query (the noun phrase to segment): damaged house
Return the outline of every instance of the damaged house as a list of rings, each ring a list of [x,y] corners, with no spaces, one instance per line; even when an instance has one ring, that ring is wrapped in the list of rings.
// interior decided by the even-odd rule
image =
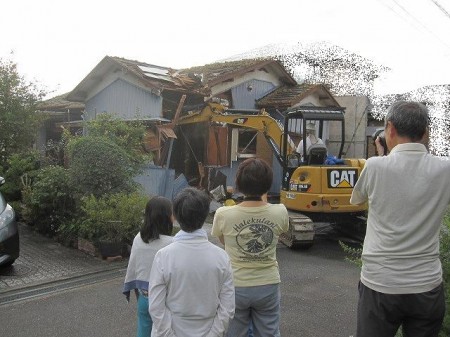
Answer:
[[[278,60],[259,59],[222,62],[180,70],[114,57],[106,56],[65,98],[68,102],[84,105],[84,110],[78,121],[95,119],[99,113],[108,113],[125,120],[143,120],[147,127],[145,149],[154,153],[154,163],[146,168],[142,176],[137,178],[147,193],[170,196],[187,184],[210,190],[219,184],[233,186],[235,173],[239,161],[252,156],[259,156],[271,163],[274,170],[273,192],[279,191],[281,183],[281,169],[263,135],[249,129],[231,125],[202,123],[176,126],[176,121],[190,112],[202,109],[204,102],[213,98],[227,100],[229,108],[245,110],[249,113],[257,113],[262,108],[275,119],[282,121],[284,112],[290,107],[307,105],[319,107],[340,107],[339,103],[324,85],[298,84]],[[327,130],[325,141],[332,143],[332,130]],[[60,121],[75,128],[74,119]]]

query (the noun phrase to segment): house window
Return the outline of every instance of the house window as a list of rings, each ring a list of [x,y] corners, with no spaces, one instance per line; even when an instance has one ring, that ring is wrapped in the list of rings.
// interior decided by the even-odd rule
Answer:
[[[231,160],[235,161],[240,158],[248,158],[256,156],[257,131],[250,130],[241,128],[232,128],[231,155]]]

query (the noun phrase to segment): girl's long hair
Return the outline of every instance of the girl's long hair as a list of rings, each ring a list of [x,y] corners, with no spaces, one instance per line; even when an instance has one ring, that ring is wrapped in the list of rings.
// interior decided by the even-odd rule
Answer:
[[[147,204],[145,210],[144,218],[144,222],[140,230],[141,237],[144,242],[147,243],[153,240],[158,239],[160,235],[171,235],[173,230],[172,211],[172,204],[170,200],[161,196],[157,196],[150,199]]]

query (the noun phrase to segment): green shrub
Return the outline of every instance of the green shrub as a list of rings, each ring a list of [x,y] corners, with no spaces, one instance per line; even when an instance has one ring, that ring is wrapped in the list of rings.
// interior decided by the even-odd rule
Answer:
[[[67,138],[64,132],[61,140],[51,140],[53,139],[48,140],[45,146],[45,156],[43,160],[45,166],[51,165],[58,166],[64,166],[64,151],[67,144],[66,143]]]
[[[444,284],[446,295],[446,314],[444,318],[443,326],[439,336],[442,337],[446,336],[450,336],[450,208],[444,218],[444,224],[441,233],[440,244],[441,260],[443,271]]]
[[[22,178],[26,173],[28,177],[33,177],[36,173],[40,166],[39,153],[35,151],[31,151],[29,152],[14,154],[8,159],[7,163],[6,172],[4,173],[5,183],[2,187],[2,192],[8,201],[9,202],[22,200],[22,191],[23,187]]]
[[[78,238],[78,231],[81,214],[81,212],[78,208],[75,212],[75,216],[68,219],[60,224],[57,230],[56,237],[59,242],[66,246],[72,247],[76,247]]]
[[[346,254],[346,255],[345,259],[350,262],[357,265],[357,266],[361,268],[362,266],[361,253],[362,255],[362,246],[357,248],[353,247],[350,246],[339,240],[339,244],[343,250]]]
[[[101,137],[91,137],[87,136],[73,139],[69,143],[70,172],[73,182],[83,196],[94,194],[95,198],[107,194],[112,194],[122,192],[131,192],[137,187],[132,178],[137,174],[138,170],[137,166],[123,149],[116,144],[105,138]]]
[[[122,193],[107,195],[98,198],[92,195],[87,197],[83,197],[81,207],[84,214],[78,226],[79,236],[94,241],[108,241],[132,243],[134,237],[139,230],[142,223],[146,204],[148,200],[148,197],[136,192],[130,194]]]
[[[68,170],[57,166],[49,166],[38,171],[32,185],[28,185],[24,192],[24,200],[26,212],[24,211],[25,220],[36,227],[39,232],[50,236],[54,236],[58,230],[60,224],[67,222],[74,218],[77,213],[76,196],[72,187]]]
[[[138,119],[131,121],[124,121],[110,114],[102,113],[97,116],[96,119],[86,122],[87,134],[91,137],[101,137],[106,138],[113,142],[126,151],[135,163],[141,163],[152,159],[152,155],[144,152],[143,149],[143,142],[145,131],[145,125]]]

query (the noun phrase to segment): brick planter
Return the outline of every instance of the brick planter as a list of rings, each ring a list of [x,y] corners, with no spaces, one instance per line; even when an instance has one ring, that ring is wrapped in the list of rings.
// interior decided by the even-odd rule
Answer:
[[[98,250],[94,244],[94,243],[86,239],[82,238],[78,238],[78,250],[82,251],[92,256],[96,256],[99,254]]]

